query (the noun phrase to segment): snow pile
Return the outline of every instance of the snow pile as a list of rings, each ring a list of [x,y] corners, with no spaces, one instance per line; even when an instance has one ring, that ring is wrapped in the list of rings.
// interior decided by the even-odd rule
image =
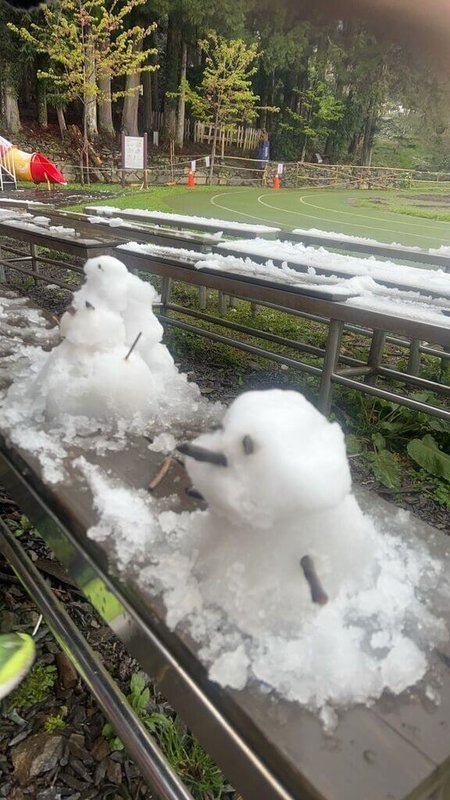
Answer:
[[[292,230],[292,233],[297,235],[314,236],[330,239],[345,243],[346,242],[351,242],[377,246],[382,247],[390,247],[406,251],[422,252],[426,255],[426,251],[419,247],[415,246],[405,245],[394,242],[389,243],[381,242],[372,238],[355,236],[347,234],[327,231],[313,228],[309,229],[296,228]],[[428,252],[432,252],[430,249]]]
[[[40,233],[48,234],[63,238],[76,239],[85,243],[96,243],[97,240],[93,240],[85,238],[77,231],[73,228],[56,225],[50,225],[51,221],[48,217],[40,216],[35,216],[28,214],[21,214],[20,218],[7,219],[7,225],[10,227]]]
[[[428,251],[429,254],[447,257],[450,257],[450,246],[448,245],[443,245],[438,248],[429,248]]]
[[[132,241],[118,246],[118,250],[129,251],[151,256],[155,258],[161,257],[193,265],[200,260],[208,258],[210,254],[204,254],[194,250],[163,245],[158,245],[146,243],[145,244]]]
[[[124,431],[143,433],[150,425],[155,435],[169,429],[175,432],[186,425],[197,428],[215,419],[221,410],[220,404],[211,404],[204,400],[197,385],[188,381],[186,375],[179,373],[167,348],[161,342],[163,330],[151,307],[159,297],[152,285],[129,273],[125,266],[115,258],[104,256],[88,260],[85,266],[86,281],[73,298],[73,305],[61,318],[60,329],[63,341],[48,354],[38,348],[30,354],[24,371],[13,370],[14,383],[6,397],[0,417],[0,423],[15,443],[38,455],[45,470],[48,466],[49,453],[55,460],[55,469],[45,474],[48,480],[61,480],[64,445],[97,432],[100,436],[97,441],[86,439],[85,445],[105,447],[105,439],[111,438],[111,447],[116,447],[117,438],[123,442]]]
[[[425,269],[402,265],[387,261],[377,261],[374,257],[362,258],[334,253],[324,248],[309,247],[299,243],[295,244],[280,240],[272,241],[261,239],[219,243],[218,248],[224,251],[232,251],[241,255],[255,256],[287,262],[291,266],[299,265],[304,268],[310,268],[336,276],[368,276],[380,283],[394,284],[400,287],[423,292],[429,296],[431,292],[444,297],[450,297],[450,275],[441,269]]]
[[[145,225],[142,220],[140,224],[125,220],[119,217],[88,216],[87,220],[92,224],[114,227],[121,227],[127,230],[151,232],[156,234],[169,235],[173,238],[188,239],[198,240],[213,244],[219,241],[223,235],[223,231],[202,233],[198,232],[190,232],[189,234],[166,227],[158,225]]]
[[[403,536],[393,536],[386,524],[380,525],[362,512],[353,494],[342,431],[296,392],[273,390],[242,394],[225,413],[221,427],[182,447],[191,479],[208,504],[208,510],[179,513],[159,508],[156,499],[146,499],[147,518],[141,504],[135,507],[135,492],[114,483],[98,469],[79,465],[94,494],[100,520],[88,535],[113,547],[123,569],[146,591],[161,593],[167,610],[167,622],[172,629],[180,625],[199,643],[201,659],[208,665],[210,677],[222,685],[240,689],[256,681],[264,691],[275,690],[279,695],[321,712],[323,720],[330,721],[331,707],[373,702],[386,688],[397,694],[426,676],[430,648],[447,635],[445,625],[430,609],[421,593],[438,585],[448,593],[446,566],[432,559],[424,546],[408,539],[408,515],[400,514],[396,524]],[[120,489],[120,526],[125,530],[142,530],[134,547],[117,532],[117,523],[110,520],[110,510],[116,490]]]
[[[251,232],[257,234],[280,232],[279,228],[262,225],[256,225],[200,216],[190,215],[182,215],[170,213],[129,208],[123,209],[111,206],[87,206],[86,211],[99,215],[108,216],[120,216],[133,217],[144,220],[158,220],[167,224],[173,223],[182,226],[183,223],[191,226],[197,223],[203,227],[207,226],[215,231],[236,230]]]

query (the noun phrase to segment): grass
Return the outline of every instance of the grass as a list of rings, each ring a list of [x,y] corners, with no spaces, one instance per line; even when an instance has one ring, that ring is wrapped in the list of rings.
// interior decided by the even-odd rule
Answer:
[[[47,666],[36,664],[27,677],[9,698],[8,705],[13,708],[27,708],[35,704],[43,701],[50,693],[54,686],[56,679],[56,667],[52,665]]]
[[[176,715],[165,707],[160,710],[156,697],[151,692],[143,672],[132,674],[127,700],[145,727],[156,739],[162,751],[173,768],[192,792],[193,796],[202,800],[209,798],[219,800],[234,791],[225,780],[221,771],[209,755]],[[103,735],[107,738],[111,751],[123,749],[123,743],[115,734],[111,725],[107,722],[103,729]]]

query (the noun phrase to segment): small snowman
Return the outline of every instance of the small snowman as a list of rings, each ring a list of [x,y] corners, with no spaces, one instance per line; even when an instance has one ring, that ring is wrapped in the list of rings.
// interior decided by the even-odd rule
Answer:
[[[222,607],[230,620],[246,633],[257,636],[269,632],[282,635],[295,635],[307,620],[342,591],[351,590],[370,576],[376,535],[372,522],[363,515],[351,491],[351,479],[342,431],[337,423],[331,423],[300,394],[294,391],[270,390],[244,393],[227,410],[220,428],[179,447],[186,457],[186,467],[194,486],[208,503],[208,512],[197,517],[193,545],[198,553],[194,568],[205,602]]]
[[[63,340],[51,353],[36,382],[45,400],[45,414],[50,420],[58,419],[66,414],[85,417],[109,425],[123,418],[131,424],[135,421],[144,424],[156,414],[155,397],[161,392],[158,383],[141,357],[136,352],[131,352],[125,341],[125,327],[119,314],[103,306],[97,308],[86,299],[84,307],[79,307],[78,297],[76,305],[63,315],[60,327]]]

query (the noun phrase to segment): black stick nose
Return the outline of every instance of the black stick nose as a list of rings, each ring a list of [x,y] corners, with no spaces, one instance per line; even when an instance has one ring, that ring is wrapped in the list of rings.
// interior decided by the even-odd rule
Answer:
[[[177,450],[184,455],[192,458],[197,461],[209,463],[219,466],[226,467],[229,465],[226,457],[223,453],[209,450],[206,448],[195,445],[189,442],[185,442],[177,446]]]

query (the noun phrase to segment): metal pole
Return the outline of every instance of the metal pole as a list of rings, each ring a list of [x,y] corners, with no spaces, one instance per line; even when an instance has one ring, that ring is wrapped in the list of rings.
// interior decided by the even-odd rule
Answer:
[[[31,242],[30,247],[31,259],[32,271],[36,273],[39,272],[38,260],[38,256],[37,245]],[[38,280],[36,276],[34,276],[34,282],[36,286],[38,284]]]
[[[412,339],[410,343],[409,350],[409,356],[408,360],[407,371],[410,375],[417,376],[419,372],[420,368],[420,341],[416,339]]]
[[[331,407],[331,395],[332,379],[337,367],[339,350],[344,323],[338,320],[330,320],[327,342],[319,391],[318,407],[325,415],[329,415]]]
[[[375,385],[377,377],[377,370],[380,365],[386,340],[386,331],[374,330],[371,343],[368,360],[368,365],[371,371],[366,378],[366,382],[370,385]]]
[[[7,526],[0,519],[0,549],[22,583],[25,590],[44,617],[51,631],[85,682],[117,734],[122,740],[130,756],[140,768],[145,779],[154,791],[164,800],[193,800],[192,796],[175,773],[148,732],[134,712],[124,696],[58,600]]]

